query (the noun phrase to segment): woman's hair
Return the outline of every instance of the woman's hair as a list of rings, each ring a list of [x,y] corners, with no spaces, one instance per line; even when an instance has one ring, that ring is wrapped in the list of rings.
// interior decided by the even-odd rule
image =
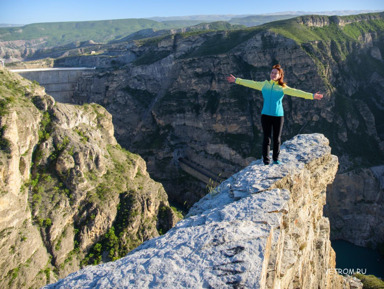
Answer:
[[[279,72],[281,76],[279,80],[278,79],[278,84],[283,87],[286,87],[286,83],[284,81],[284,72],[280,65],[278,64],[277,64],[273,66],[273,69],[277,69]]]

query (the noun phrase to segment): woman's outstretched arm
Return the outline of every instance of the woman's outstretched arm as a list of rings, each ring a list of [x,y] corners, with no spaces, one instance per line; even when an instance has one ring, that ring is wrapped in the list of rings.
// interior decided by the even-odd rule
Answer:
[[[314,93],[313,97],[314,95],[314,99],[319,100],[321,100],[323,98],[323,94],[320,94],[319,92],[315,92],[317,93]]]
[[[231,75],[227,77],[227,81],[230,83],[235,83],[236,79],[236,77],[231,74]]]
[[[284,94],[292,96],[299,97],[307,99],[314,99],[319,100],[323,98],[323,95],[318,92],[313,94],[297,89],[296,89],[286,86],[283,90]]]
[[[235,83],[240,85],[255,89],[260,90],[263,88],[264,84],[264,82],[259,82],[250,80],[240,79],[242,78],[237,78],[231,74],[231,75],[227,77],[227,81],[231,83]]]

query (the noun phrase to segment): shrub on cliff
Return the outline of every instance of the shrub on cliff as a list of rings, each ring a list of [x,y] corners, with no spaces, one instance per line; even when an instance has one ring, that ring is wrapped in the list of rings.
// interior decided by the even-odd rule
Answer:
[[[363,284],[363,289],[383,289],[384,287],[384,281],[383,281],[375,276],[373,275],[367,275],[359,274],[355,274],[354,276],[361,280]]]

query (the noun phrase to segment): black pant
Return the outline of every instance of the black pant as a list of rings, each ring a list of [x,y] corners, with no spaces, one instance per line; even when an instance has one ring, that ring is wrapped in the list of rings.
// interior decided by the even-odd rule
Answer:
[[[261,115],[261,121],[264,134],[263,143],[263,152],[262,150],[263,157],[263,161],[266,165],[270,163],[270,158],[269,156],[271,140],[272,131],[273,129],[273,161],[277,161],[280,153],[280,149],[282,129],[284,121],[284,117],[282,116],[279,117],[266,115]]]

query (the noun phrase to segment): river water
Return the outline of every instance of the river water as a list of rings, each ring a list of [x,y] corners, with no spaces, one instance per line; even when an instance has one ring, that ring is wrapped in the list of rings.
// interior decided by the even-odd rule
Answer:
[[[330,243],[332,243],[332,247],[336,253],[336,271],[344,275],[351,275],[355,273],[360,273],[366,275],[374,275],[384,280],[384,256],[380,255],[378,251],[363,247],[357,246],[353,244],[346,241],[340,240],[335,240]]]

